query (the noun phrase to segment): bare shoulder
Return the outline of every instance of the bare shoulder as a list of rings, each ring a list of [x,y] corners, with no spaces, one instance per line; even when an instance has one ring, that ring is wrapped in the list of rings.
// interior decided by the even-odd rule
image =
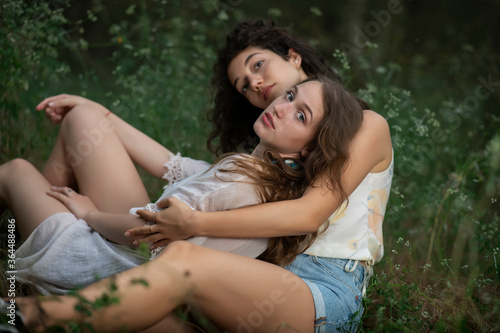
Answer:
[[[369,110],[363,110],[363,123],[355,139],[356,150],[363,156],[371,161],[371,165],[370,172],[377,173],[388,168],[392,160],[392,144],[389,125],[385,118],[376,112]]]
[[[385,118],[381,115],[374,111],[370,110],[364,110],[363,113],[363,125],[369,125],[368,127],[372,129],[373,130],[387,132],[384,134],[389,134],[389,126]]]

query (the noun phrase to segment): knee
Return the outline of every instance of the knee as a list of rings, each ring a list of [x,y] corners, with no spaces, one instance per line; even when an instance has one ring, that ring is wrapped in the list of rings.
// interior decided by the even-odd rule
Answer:
[[[74,132],[75,130],[88,128],[106,130],[110,130],[111,124],[107,118],[105,118],[101,110],[92,105],[84,104],[82,105],[77,105],[67,113],[63,120],[61,124],[61,128],[66,130],[70,133]]]
[[[22,172],[28,169],[34,169],[35,167],[28,161],[24,159],[20,158],[16,158],[2,165],[2,168],[11,172],[21,171]]]
[[[175,241],[169,244],[161,254],[159,257],[167,257],[186,258],[190,256],[193,251],[195,251],[195,249],[196,245],[194,245],[186,241]]]
[[[65,116],[62,122],[63,125],[67,125],[76,123],[80,123],[85,120],[94,118],[98,118],[102,117],[102,112],[92,105],[82,104],[81,105],[77,105],[72,108]]]
[[[160,254],[156,260],[166,261],[172,264],[175,262],[184,265],[195,262],[194,261],[197,257],[196,253],[199,251],[199,246],[193,244],[186,241],[175,241],[166,246],[164,251]]]
[[[24,159],[16,158],[4,164],[0,167],[0,173],[2,177],[8,177],[11,179],[19,175],[25,175],[32,170],[36,169],[31,163]]]

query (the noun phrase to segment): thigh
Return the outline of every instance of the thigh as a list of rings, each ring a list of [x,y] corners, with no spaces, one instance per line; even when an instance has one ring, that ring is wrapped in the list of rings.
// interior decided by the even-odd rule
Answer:
[[[193,324],[181,320],[174,314],[170,314],[158,323],[147,329],[139,331],[142,333],[199,333],[204,331]]]
[[[25,160],[19,159],[15,159],[1,166],[0,172],[0,176],[2,183],[2,196],[8,205],[15,218],[17,227],[22,239],[26,239],[38,225],[51,215],[62,212],[69,212],[65,205],[59,201],[47,195],[46,191],[51,186],[45,178],[35,167]]]
[[[278,331],[313,332],[315,312],[313,298],[310,290],[306,283],[296,275],[281,267],[257,260],[239,256],[234,254],[204,248],[190,244],[184,246],[188,251],[172,251],[169,255],[168,246],[163,260],[173,264],[182,271],[188,272],[191,282],[195,287],[192,299],[208,317],[221,327],[232,332],[274,332]]]
[[[67,162],[74,173],[80,193],[89,196],[101,211],[116,213],[126,213],[131,207],[144,205],[151,201],[134,164],[113,128],[111,123],[102,113],[87,106],[74,108],[65,118],[61,127],[66,155]]]
[[[55,142],[48,160],[45,165],[42,173],[49,183],[53,185],[62,187],[67,186],[77,190],[77,186],[75,177],[73,171],[67,164],[66,160],[66,156],[63,139],[61,131],[59,131],[58,135]]]

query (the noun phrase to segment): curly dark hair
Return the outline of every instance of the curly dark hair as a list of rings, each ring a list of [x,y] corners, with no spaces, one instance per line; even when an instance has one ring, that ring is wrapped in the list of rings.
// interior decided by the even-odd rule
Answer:
[[[294,49],[302,58],[302,67],[307,76],[321,74],[335,81],[342,81],[339,76],[313,49],[307,42],[291,34],[288,29],[277,27],[272,20],[266,23],[260,20],[248,20],[236,24],[227,36],[225,47],[219,51],[217,61],[214,67],[214,72],[211,82],[211,91],[214,98],[214,105],[208,114],[208,120],[213,123],[214,127],[208,138],[207,145],[208,149],[217,154],[241,150],[248,151],[258,143],[258,139],[253,130],[253,123],[261,113],[260,109],[254,106],[241,94],[233,87],[228,78],[227,69],[232,59],[242,51],[251,46],[269,50],[279,55],[284,59],[288,59],[289,49]],[[366,103],[360,100],[360,105],[364,108],[369,108]]]
[[[248,152],[258,143],[258,139],[253,130],[253,124],[262,111],[248,102],[248,100],[233,87],[227,75],[227,69],[232,59],[242,51],[251,46],[258,47],[269,50],[281,56],[284,60],[288,60],[288,51],[293,48],[302,58],[302,67],[307,76],[320,74],[340,83],[341,78],[314,50],[307,42],[291,34],[288,29],[275,26],[274,22],[270,21],[266,23],[260,20],[248,20],[236,24],[227,36],[226,45],[219,52],[217,61],[214,66],[214,72],[211,82],[211,92],[214,97],[214,106],[208,113],[208,120],[213,123],[214,127],[207,140],[207,146],[209,150],[217,155],[224,153],[242,150]],[[362,108],[368,109],[368,104],[358,99]]]

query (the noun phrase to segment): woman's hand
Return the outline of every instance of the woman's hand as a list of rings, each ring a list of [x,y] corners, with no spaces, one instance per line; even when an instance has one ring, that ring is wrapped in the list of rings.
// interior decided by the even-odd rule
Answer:
[[[78,218],[85,219],[89,213],[94,211],[98,211],[97,207],[94,204],[89,197],[82,195],[67,187],[60,187],[52,186],[47,192],[48,195],[60,201]]]
[[[72,95],[64,94],[53,96],[45,99],[40,103],[36,106],[36,110],[39,111],[44,110],[46,116],[50,119],[53,124],[58,124],[62,121],[64,117],[71,109],[77,105],[82,105],[86,104],[96,106],[100,108],[105,112],[108,110],[98,103],[97,103],[83,97]]]
[[[144,210],[138,210],[136,214],[147,220],[155,222],[157,224],[129,229],[124,236],[137,239],[133,243],[147,242],[153,248],[166,245],[172,241],[185,239],[193,236],[189,229],[189,222],[192,216],[195,212],[187,205],[176,198],[172,197],[161,201],[156,205],[160,208],[165,208],[164,210],[156,213]]]

